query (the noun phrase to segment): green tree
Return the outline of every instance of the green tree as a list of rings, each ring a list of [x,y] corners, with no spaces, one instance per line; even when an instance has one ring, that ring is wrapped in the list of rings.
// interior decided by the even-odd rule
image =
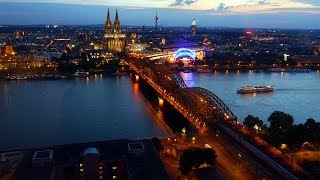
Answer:
[[[248,128],[250,129],[254,129],[254,126],[256,125],[260,126],[258,127],[264,126],[263,121],[261,120],[257,117],[251,116],[253,115],[248,115],[244,120],[243,125]]]
[[[285,135],[285,139],[289,147],[290,147],[297,150],[298,149],[300,149],[302,143],[306,140],[306,135],[305,137],[306,132],[306,128],[301,124],[297,125],[293,125],[288,131]]]
[[[269,130],[270,140],[273,145],[278,146],[283,143],[287,143],[286,134],[288,131],[293,125],[294,120],[292,116],[283,112],[277,111],[275,111],[269,116],[268,121],[270,124]]]
[[[313,143],[314,145],[318,145],[319,144],[320,136],[320,128],[318,124],[314,119],[310,118],[308,119],[307,119],[303,126],[305,127],[305,138],[306,136],[305,141],[307,141]]]

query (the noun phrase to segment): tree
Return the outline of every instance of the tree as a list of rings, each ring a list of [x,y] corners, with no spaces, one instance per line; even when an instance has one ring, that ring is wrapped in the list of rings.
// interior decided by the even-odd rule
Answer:
[[[292,116],[283,112],[277,111],[275,111],[269,116],[268,121],[270,123],[269,132],[271,143],[276,146],[277,146],[283,143],[287,143],[286,134],[288,131],[293,125],[294,120]]]
[[[184,150],[180,158],[179,163],[180,166],[179,167],[180,172],[185,175],[189,173],[192,169],[193,168],[199,168],[199,166],[203,164],[214,165],[215,161],[217,157],[214,150],[209,148],[194,148],[192,149]]]
[[[305,141],[306,141],[310,142],[316,145],[319,143],[320,135],[320,129],[317,122],[314,119],[310,118],[308,119],[307,119],[303,126],[305,127],[305,138],[306,136]]]
[[[306,128],[301,124],[297,125],[293,125],[288,131],[285,135],[285,139],[289,147],[296,149],[300,149],[302,143],[305,142],[306,138],[305,136],[306,132]]]
[[[249,115],[244,119],[244,123],[243,121],[244,126],[250,129],[254,129],[254,126],[257,125],[261,127],[264,126],[263,121],[261,120],[257,117],[251,116],[253,115]]]

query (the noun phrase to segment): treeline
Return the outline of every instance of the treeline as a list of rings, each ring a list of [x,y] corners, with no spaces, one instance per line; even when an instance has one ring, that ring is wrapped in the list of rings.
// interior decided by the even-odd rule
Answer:
[[[301,124],[294,124],[294,118],[290,115],[283,112],[278,111],[274,111],[268,118],[269,126],[263,123],[263,121],[256,117],[249,115],[245,118],[243,124],[248,128],[256,132],[262,139],[276,147],[280,147],[285,148],[286,146],[291,150],[298,150],[302,148],[300,147],[306,146],[314,148],[319,150],[320,140],[320,123],[311,118],[307,119],[305,123]]]

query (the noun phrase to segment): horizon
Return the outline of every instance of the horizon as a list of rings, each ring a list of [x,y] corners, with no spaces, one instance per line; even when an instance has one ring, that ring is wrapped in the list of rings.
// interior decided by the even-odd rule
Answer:
[[[275,14],[266,11],[245,13],[241,12],[236,13],[229,7],[217,12],[211,9],[204,10],[200,9],[185,8],[185,6],[156,7],[152,8],[148,7],[126,6],[119,5],[117,6],[110,5],[84,4],[78,4],[70,2],[64,3],[57,3],[60,1],[50,2],[4,2],[0,0],[0,15],[12,18],[1,18],[0,24],[5,25],[45,25],[49,24],[66,25],[100,25],[105,23],[107,11],[109,7],[112,20],[114,19],[115,9],[118,7],[121,24],[125,26],[154,26],[154,17],[157,11],[159,19],[159,26],[164,27],[189,27],[193,18],[197,20],[197,27],[236,28],[274,29],[320,29],[320,25],[317,21],[319,15],[316,6],[310,8],[303,13],[297,11],[298,7],[294,11],[285,13],[274,12]],[[271,2],[264,0],[264,3],[260,0],[260,7]],[[254,5],[245,5],[250,9]],[[202,0],[195,0],[196,3]],[[314,1],[314,3],[320,4]]]
[[[222,29],[235,29],[248,30],[246,29],[255,30],[285,30],[290,31],[294,30],[301,31],[299,30],[306,31],[313,31],[313,30],[317,31],[319,30],[320,32],[320,28],[311,29],[309,28],[284,28],[278,27],[280,28],[275,27],[271,28],[265,27],[239,27],[219,26],[197,26],[197,28],[203,28]],[[66,27],[70,26],[71,27],[83,27],[92,26],[97,27],[101,26],[101,28],[104,28],[105,24],[23,24],[25,25],[19,24],[10,25],[6,24],[0,24],[0,28],[13,27],[39,27],[43,26],[44,27],[48,25],[51,26],[57,25],[59,26]],[[190,26],[172,26],[158,25],[159,28],[190,28]],[[123,24],[125,25],[121,25],[121,26],[126,28],[129,27],[137,28],[141,28],[142,26],[137,25]],[[143,27],[150,28],[154,28],[154,26],[150,25],[146,26]]]

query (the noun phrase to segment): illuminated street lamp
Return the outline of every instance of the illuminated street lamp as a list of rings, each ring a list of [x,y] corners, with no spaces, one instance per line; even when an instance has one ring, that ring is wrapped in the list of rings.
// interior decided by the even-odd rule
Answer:
[[[185,126],[182,130],[182,133],[185,134],[186,133],[186,129]]]
[[[137,75],[135,75],[135,80],[138,81],[139,81],[139,76]]]
[[[186,129],[185,126],[182,130],[182,134],[181,134],[184,139],[186,138]]]
[[[257,134],[259,130],[259,128],[257,124],[256,123],[254,127],[254,128],[256,131]]]

